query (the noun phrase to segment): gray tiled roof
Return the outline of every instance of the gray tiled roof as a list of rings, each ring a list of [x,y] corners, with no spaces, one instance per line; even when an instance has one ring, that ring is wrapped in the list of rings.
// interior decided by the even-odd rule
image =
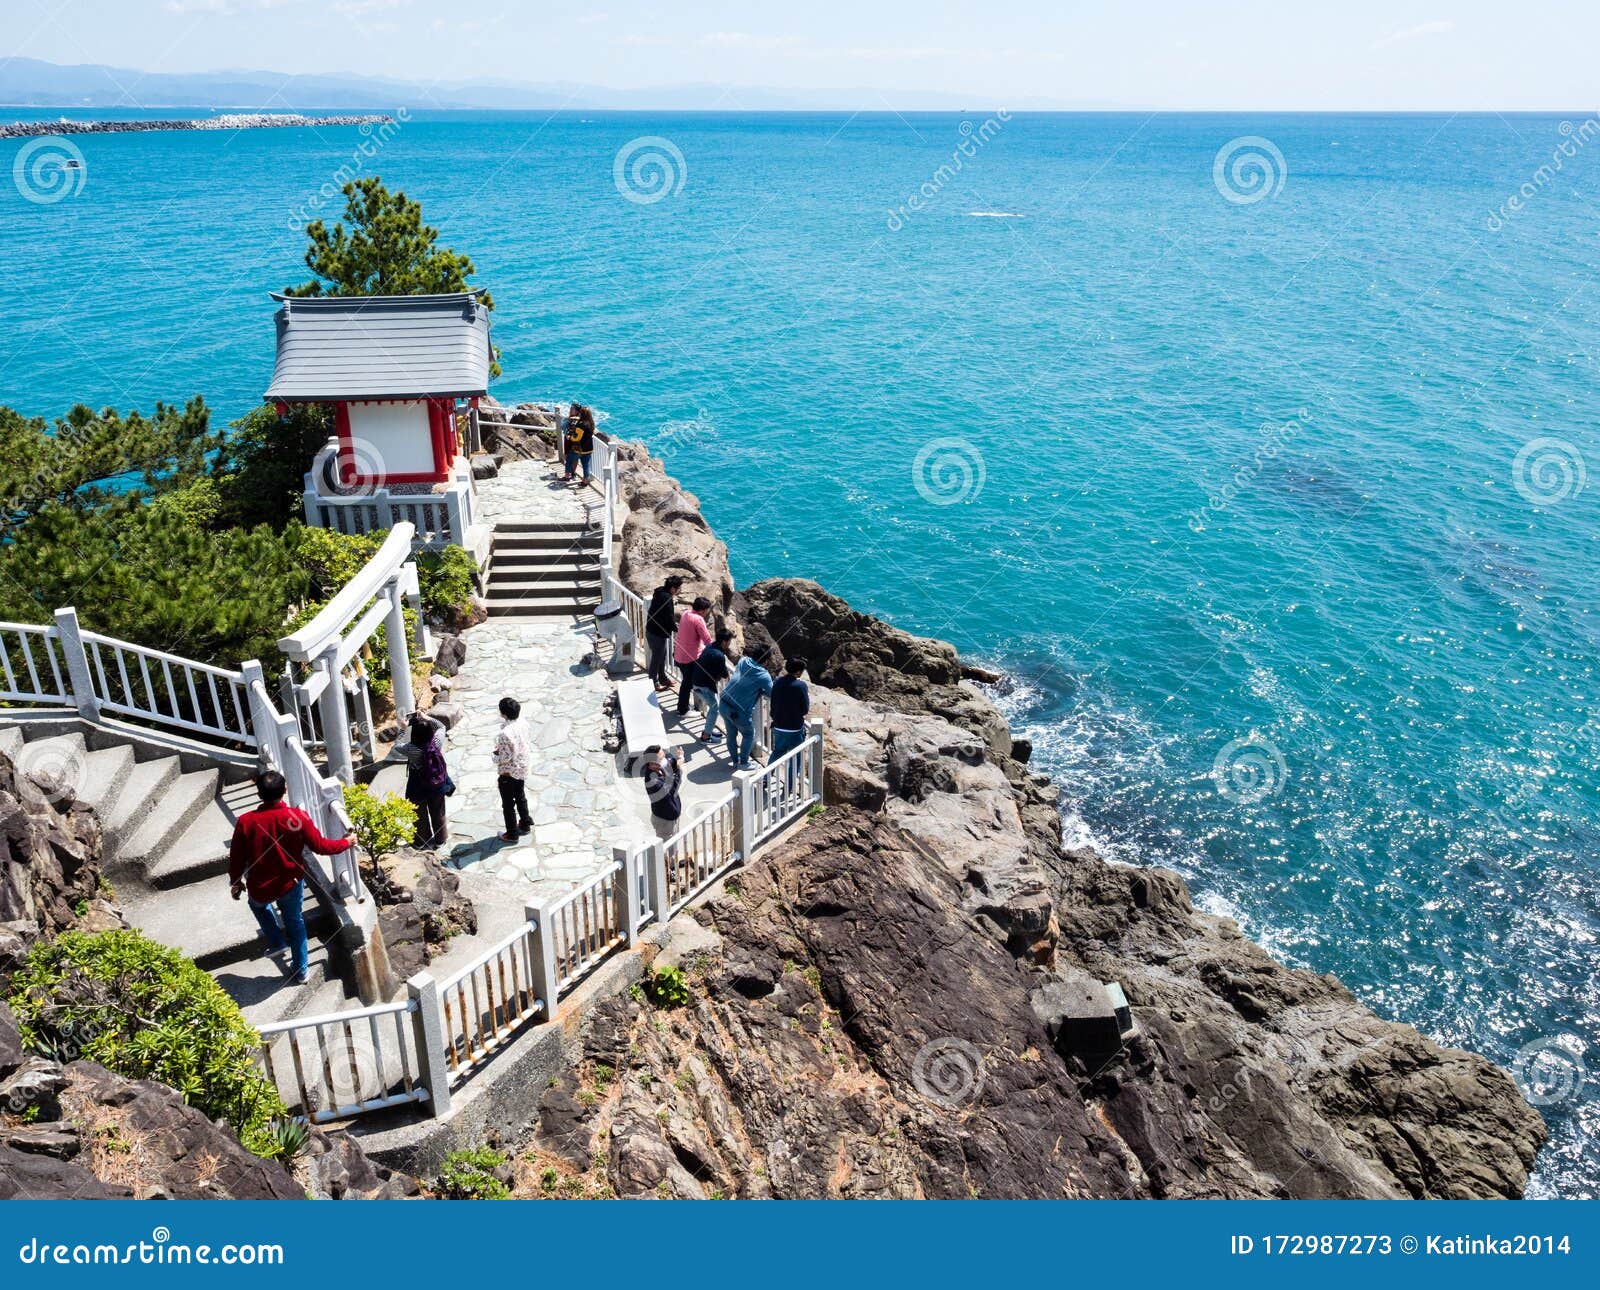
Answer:
[[[265,398],[290,402],[359,398],[404,398],[482,395],[487,389],[491,356],[488,311],[473,292],[442,295],[367,297],[289,297],[273,294],[282,305],[277,314],[277,352],[273,379]]]

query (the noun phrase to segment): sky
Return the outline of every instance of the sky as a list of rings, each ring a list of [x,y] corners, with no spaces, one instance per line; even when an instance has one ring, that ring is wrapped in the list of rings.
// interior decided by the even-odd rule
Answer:
[[[23,56],[59,63],[104,63],[158,73],[250,69],[298,73],[356,72],[406,79],[581,83],[628,89],[690,84],[871,91],[891,103],[896,94],[932,92],[980,102],[1183,109],[1593,109],[1600,101],[1600,5],[1591,0],[1451,0],[1230,2],[1030,0],[978,4],[899,0],[792,0],[784,4],[690,0],[669,4],[608,0],[531,3],[508,0],[70,0],[0,0],[0,58]]]

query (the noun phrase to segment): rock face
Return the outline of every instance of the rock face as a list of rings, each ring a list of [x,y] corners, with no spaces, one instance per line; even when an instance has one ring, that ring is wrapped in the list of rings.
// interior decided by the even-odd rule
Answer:
[[[402,981],[422,970],[431,959],[442,952],[450,937],[459,933],[473,934],[477,929],[477,910],[471,901],[459,893],[460,875],[446,867],[434,856],[408,847],[384,858],[377,872],[366,870],[369,886],[382,907],[379,918],[394,977]]]
[[[585,1177],[584,1194],[804,1196],[1517,1197],[1546,1131],[1507,1075],[1479,1056],[1442,1048],[1406,1026],[1378,1019],[1334,979],[1283,967],[1225,920],[1199,913],[1172,872],[1108,865],[1092,852],[1063,850],[1055,786],[1026,770],[1027,753],[948,644],[914,637],[857,612],[813,583],[778,579],[726,594],[721,553],[692,500],[636,449],[622,476],[636,530],[624,576],[640,592],[669,570],[696,571],[750,632],[808,660],[815,711],[826,719],[826,814],[762,853],[716,901],[696,911],[698,946],[683,951],[685,918],[672,925],[662,959],[690,966],[691,1004],[670,1013],[633,999],[614,1000],[591,1017],[583,1061],[543,1098],[538,1149],[556,1172]],[[1062,1007],[1101,981],[1121,984],[1135,1028],[1111,1057],[1087,1059],[1063,1038]]]
[[[99,895],[101,830],[93,811],[51,782],[37,780],[19,771],[10,757],[0,752],[0,972],[8,972],[31,941],[80,924],[90,912],[103,916],[102,926],[121,925],[120,919]]]
[[[648,601],[653,590],[668,576],[679,575],[686,579],[679,598],[685,605],[702,594],[712,602],[714,616],[725,622],[734,611],[735,593],[726,546],[716,538],[701,513],[698,500],[667,475],[662,464],[637,443],[617,443],[621,492],[629,512],[620,537],[621,552],[620,577],[629,588]]]

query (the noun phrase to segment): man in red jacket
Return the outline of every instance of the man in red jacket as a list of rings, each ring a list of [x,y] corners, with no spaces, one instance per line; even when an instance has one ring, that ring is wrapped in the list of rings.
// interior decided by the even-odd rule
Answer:
[[[333,840],[322,836],[307,813],[284,803],[287,782],[277,771],[267,771],[257,779],[261,807],[239,816],[231,843],[229,872],[231,893],[235,901],[248,890],[249,903],[271,956],[288,949],[292,951],[291,970],[295,984],[305,984],[308,972],[308,942],[303,913],[304,875],[303,850],[308,847],[321,854],[334,855],[351,848],[352,838]]]

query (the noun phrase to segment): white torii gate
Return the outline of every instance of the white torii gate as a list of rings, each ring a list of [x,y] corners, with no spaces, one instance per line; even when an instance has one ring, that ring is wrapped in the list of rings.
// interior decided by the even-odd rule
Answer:
[[[397,523],[373,557],[306,626],[277,643],[287,657],[312,671],[307,680],[293,687],[299,704],[318,703],[329,771],[347,784],[354,781],[349,718],[343,671],[381,626],[387,637],[393,700],[400,722],[415,710],[403,610],[408,600],[417,611],[418,648],[428,654],[429,647],[422,615],[417,569],[411,557],[414,526],[408,522]]]

